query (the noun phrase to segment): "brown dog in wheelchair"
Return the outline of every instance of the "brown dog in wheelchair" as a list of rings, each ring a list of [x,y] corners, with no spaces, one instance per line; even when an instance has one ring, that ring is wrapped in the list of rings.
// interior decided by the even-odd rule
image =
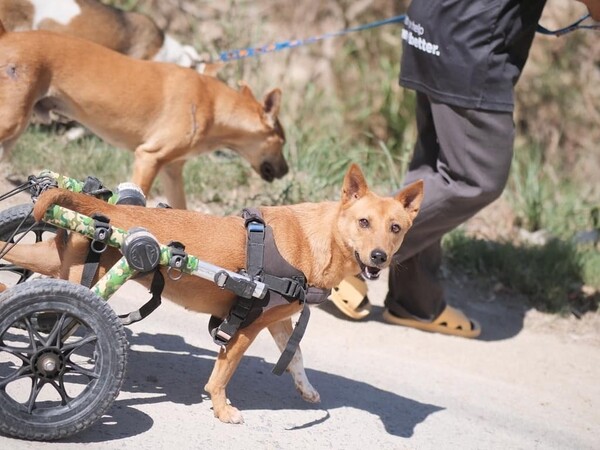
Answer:
[[[309,286],[331,289],[347,276],[359,274],[371,279],[377,278],[380,270],[389,266],[419,210],[423,194],[423,182],[418,181],[404,188],[393,197],[382,197],[369,190],[360,168],[353,164],[346,173],[339,201],[265,207],[259,208],[266,223],[271,226],[277,248],[286,261],[305,275]],[[50,189],[40,196],[34,207],[34,216],[39,221],[50,206],[56,204],[86,215],[100,213],[109,218],[112,225],[126,230],[136,227],[144,227],[161,242],[176,240],[185,244],[187,252],[203,261],[234,271],[245,269],[247,233],[241,216],[219,217],[192,211],[119,205],[112,205],[89,196],[60,189]],[[290,317],[303,308],[298,300],[268,309],[248,326],[239,329],[227,346],[221,348],[212,373],[205,387],[211,397],[215,416],[224,422],[243,423],[241,412],[227,402],[226,387],[243,355],[261,330],[268,328],[279,348],[284,349],[293,329]],[[67,242],[58,234],[55,240],[33,244],[16,244],[4,258],[21,267],[46,275],[79,282],[89,247],[89,239],[72,232]],[[235,300],[234,294],[208,281],[189,275],[175,281],[166,277],[165,297],[191,310],[210,314],[222,319],[226,318]],[[297,389],[306,401],[316,402],[321,398],[306,376],[299,347],[288,367]],[[103,255],[98,276],[102,276],[122,255],[111,246]],[[150,281],[146,277],[137,281],[148,286]]]
[[[52,113],[80,123],[109,143],[134,152],[133,182],[148,194],[156,176],[160,173],[167,200],[173,208],[186,208],[182,171],[185,161],[194,156],[221,148],[232,149],[245,158],[263,179],[269,182],[286,175],[288,167],[282,152],[285,141],[284,131],[278,119],[282,92],[277,88],[270,91],[262,103],[257,101],[249,88],[244,85],[236,91],[214,77],[200,74],[190,69],[171,64],[133,59],[94,43],[66,35],[44,31],[6,32],[0,22],[0,157],[9,153],[34,116],[42,122],[49,123]]]

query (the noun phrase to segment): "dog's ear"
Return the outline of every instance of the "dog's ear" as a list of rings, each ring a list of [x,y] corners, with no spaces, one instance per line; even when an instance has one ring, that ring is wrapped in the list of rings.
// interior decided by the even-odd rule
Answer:
[[[417,180],[404,188],[395,195],[395,199],[401,203],[409,215],[411,220],[414,220],[419,211],[424,193],[424,185],[423,180]]]
[[[280,88],[276,88],[267,93],[263,101],[263,107],[265,115],[268,121],[273,125],[274,125],[278,116],[280,108],[281,102],[281,98],[282,94]]]
[[[245,81],[241,80],[239,81],[238,82],[239,90],[240,94],[241,94],[255,101],[256,101],[256,99],[250,88]]]
[[[352,163],[347,172],[344,178],[341,199],[343,205],[353,200],[361,198],[366,193],[368,189],[367,183],[361,170],[357,164]]]
[[[208,76],[215,77],[216,77],[217,73],[223,68],[225,64],[221,62],[218,62],[214,63],[205,63],[201,73]]]
[[[6,32],[6,31],[1,21],[0,22],[0,36]]]

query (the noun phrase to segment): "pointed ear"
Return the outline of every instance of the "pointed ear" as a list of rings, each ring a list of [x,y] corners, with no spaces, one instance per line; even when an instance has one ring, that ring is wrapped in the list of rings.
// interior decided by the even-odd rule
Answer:
[[[342,204],[345,204],[353,200],[361,198],[366,193],[368,189],[367,183],[361,170],[357,164],[353,163],[349,168],[344,179],[341,198]]]
[[[275,123],[279,113],[281,102],[282,91],[278,88],[276,88],[267,93],[263,101],[263,108],[265,115],[267,119],[271,124]]]
[[[256,99],[250,88],[245,81],[241,80],[237,82],[240,88],[239,90],[240,94],[241,94],[255,101],[256,101]]]
[[[201,73],[205,75],[215,77],[219,71],[223,68],[225,64],[221,62],[218,62],[214,63],[205,63]]]
[[[412,220],[417,216],[424,194],[424,185],[423,180],[417,180],[403,189],[395,195],[395,199],[402,204]]]

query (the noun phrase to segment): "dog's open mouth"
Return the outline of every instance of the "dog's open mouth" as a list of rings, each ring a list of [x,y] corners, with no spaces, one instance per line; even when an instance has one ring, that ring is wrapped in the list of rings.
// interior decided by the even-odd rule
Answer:
[[[363,263],[360,258],[359,254],[355,251],[355,258],[358,263],[360,267],[362,276],[369,280],[374,280],[378,279],[379,275],[380,275],[381,269],[373,266],[368,266]]]

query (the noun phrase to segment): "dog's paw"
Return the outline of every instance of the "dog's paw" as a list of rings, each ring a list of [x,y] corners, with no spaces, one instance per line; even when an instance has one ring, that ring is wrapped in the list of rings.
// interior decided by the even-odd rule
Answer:
[[[230,405],[227,405],[218,412],[215,411],[215,416],[221,421],[225,423],[238,424],[243,424],[244,422],[243,417],[240,411],[236,408]]]
[[[296,384],[296,388],[304,400],[311,403],[320,403],[320,395],[318,392],[310,383],[306,382],[307,383],[300,383]]]

